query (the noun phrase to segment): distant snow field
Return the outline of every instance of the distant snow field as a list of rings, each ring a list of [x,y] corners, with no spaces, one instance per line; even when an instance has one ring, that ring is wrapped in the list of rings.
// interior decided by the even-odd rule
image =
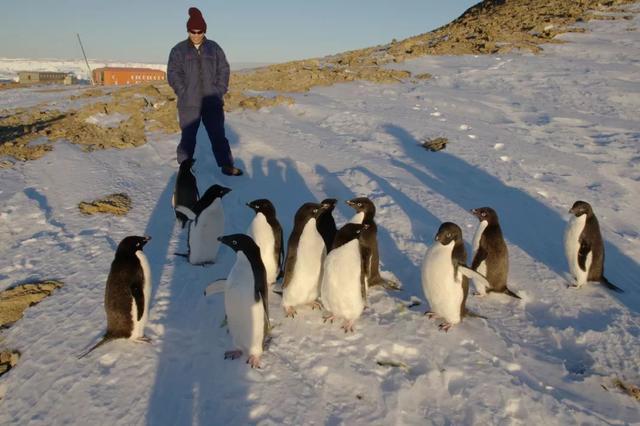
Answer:
[[[195,169],[201,193],[215,182],[234,189],[223,199],[226,233],[245,232],[253,215],[245,203],[258,198],[270,198],[288,239],[296,209],[304,202],[333,197],[339,199],[334,215],[340,227],[354,212],[343,201],[363,195],[375,201],[382,274],[403,285],[398,293],[372,287],[369,304],[351,334],[322,321],[322,312],[301,308],[295,319],[285,318],[278,294],[269,294],[274,337],[258,371],[250,369],[244,360],[223,360],[224,351],[234,348],[224,325],[223,295],[202,296],[206,285],[228,274],[236,255],[223,246],[214,266],[193,266],[173,253],[186,251],[186,233],[176,223],[171,201],[176,171],[175,148],[180,135],[149,134],[150,143],[135,149],[85,152],[77,146],[59,141],[45,157],[0,171],[0,289],[37,279],[59,279],[66,286],[27,311],[23,319],[2,334],[2,346],[21,351],[20,363],[0,379],[0,424],[56,425],[61,424],[290,424],[410,425],[475,424],[640,424],[640,403],[616,388],[615,379],[640,386],[640,215],[640,127],[639,120],[640,6],[635,5],[635,19],[589,22],[589,32],[562,35],[565,44],[546,45],[540,55],[427,57],[396,65],[415,73],[429,72],[438,78],[385,85],[357,81],[293,95],[296,104],[227,114],[227,130],[237,165],[247,172],[240,178],[220,175],[203,128],[199,130]],[[422,314],[428,309],[420,281],[420,264],[442,221],[453,221],[462,228],[469,255],[477,221],[468,210],[489,205],[498,212],[510,255],[509,287],[522,297],[521,301],[502,295],[469,296],[467,306],[488,319],[466,318],[447,333]],[[153,277],[153,295],[146,334],[151,344],[113,341],[80,360],[75,357],[101,336],[105,329],[104,286],[117,243],[132,233],[154,237],[145,248]],[[571,290],[562,240],[572,203],[580,198],[593,206],[606,242],[605,275],[626,292],[615,294],[596,284]],[[126,217],[81,215],[78,202],[122,191],[133,199],[133,208]],[[37,102],[19,89],[3,91],[3,108],[47,102],[65,103],[69,92],[49,93]],[[437,136],[449,139],[445,151],[427,152],[419,142]],[[93,117],[98,124],[108,125],[113,117]]]

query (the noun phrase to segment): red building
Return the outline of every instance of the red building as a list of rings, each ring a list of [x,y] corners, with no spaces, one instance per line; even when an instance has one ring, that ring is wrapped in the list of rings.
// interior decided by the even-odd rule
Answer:
[[[123,85],[145,83],[161,81],[166,80],[166,74],[164,71],[160,70],[145,68],[109,67],[94,69],[92,73],[95,84],[106,85]]]

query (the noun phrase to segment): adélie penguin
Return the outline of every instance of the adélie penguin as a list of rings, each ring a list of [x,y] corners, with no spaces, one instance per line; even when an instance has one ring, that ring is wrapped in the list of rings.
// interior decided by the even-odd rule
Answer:
[[[144,335],[144,330],[149,314],[149,305],[151,294],[151,274],[148,261],[143,251],[143,247],[152,238],[148,236],[128,236],[119,243],[110,270],[106,283],[104,305],[107,321],[107,330],[99,342],[79,356],[79,359],[87,355],[95,349],[108,342],[115,339],[127,339],[143,341],[149,341]]]
[[[192,158],[184,161],[180,164],[176,179],[172,201],[172,205],[174,208],[178,205],[185,206],[192,211],[199,197],[196,178],[194,173],[193,166],[196,160]],[[182,228],[184,228],[189,218],[184,214],[176,210],[175,213],[176,217],[181,223]]]
[[[575,202],[569,212],[572,216],[566,228],[564,238],[565,252],[571,274],[575,280],[574,287],[580,287],[588,281],[599,282],[609,289],[618,292],[623,292],[623,290],[610,282],[604,275],[604,262],[605,256],[604,245],[597,219],[590,204],[580,200]]]
[[[276,217],[276,210],[271,201],[267,199],[258,199],[247,203],[247,206],[254,210],[255,216],[249,226],[247,233],[253,239],[260,249],[261,257],[266,270],[267,283],[271,284],[275,282],[281,272],[284,258],[283,231],[281,226]]]
[[[435,237],[435,242],[426,252],[421,269],[422,285],[425,296],[431,309],[424,313],[430,318],[437,317],[445,320],[438,326],[442,330],[447,331],[454,325],[459,323],[464,316],[480,316],[469,311],[465,306],[469,288],[468,277],[481,281],[485,280],[482,285],[489,286],[486,278],[466,266],[466,251],[462,237],[462,232],[459,226],[450,222],[444,222],[440,227]]]
[[[367,197],[358,197],[347,201],[346,204],[353,208],[356,212],[350,220],[351,223],[356,223],[367,224],[368,228],[364,230],[361,239],[363,246],[363,255],[366,260],[365,264],[366,270],[366,282],[368,287],[373,286],[380,285],[388,289],[399,290],[398,283],[382,278],[380,274],[379,265],[379,254],[377,236],[377,226],[374,219],[376,209],[374,203]]]
[[[329,312],[324,317],[324,321],[332,321],[336,318],[344,319],[342,326],[345,332],[354,331],[353,324],[361,315],[366,303],[366,290],[363,258],[361,252],[361,245],[360,237],[363,231],[368,225],[348,223],[337,232],[332,250],[327,256],[324,263],[321,287],[321,297],[323,308]]]
[[[490,284],[490,288],[486,288],[474,280],[479,294],[483,295],[489,292],[499,292],[520,299],[519,296],[507,288],[507,282],[509,265],[508,250],[500,226],[498,216],[494,209],[486,207],[472,209],[471,213],[478,218],[479,224],[473,239],[473,258],[471,268],[486,277],[486,281]]]
[[[234,349],[225,352],[224,359],[236,359],[245,354],[249,355],[246,362],[253,368],[260,368],[261,355],[265,349],[265,343],[271,328],[269,316],[268,293],[268,287],[265,268],[260,253],[260,249],[250,236],[243,234],[234,234],[219,237],[219,241],[236,251],[236,260],[226,280],[218,280],[207,287],[205,295],[214,294],[224,291],[225,312],[230,333],[233,341]]]
[[[302,205],[295,214],[293,229],[288,241],[282,290],[282,305],[287,317],[294,317],[296,313],[296,307],[302,305],[309,305],[313,308],[320,308],[320,303],[318,302],[323,263],[326,255],[326,249],[324,241],[317,230],[317,219],[329,206],[310,202]]]
[[[182,256],[186,256],[191,264],[199,265],[211,263],[215,262],[220,245],[218,238],[224,233],[224,212],[222,202],[222,198],[231,191],[231,189],[215,184],[210,187],[196,203],[192,210],[184,206],[180,205],[176,206],[176,211],[183,213],[190,221],[189,225],[188,244],[189,249],[187,254]]]

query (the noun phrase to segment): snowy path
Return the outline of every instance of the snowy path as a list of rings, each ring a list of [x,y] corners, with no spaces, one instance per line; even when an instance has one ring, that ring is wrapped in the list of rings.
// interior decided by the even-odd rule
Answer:
[[[248,173],[242,178],[223,177],[217,171],[203,134],[199,135],[196,169],[201,190],[216,182],[234,189],[224,200],[228,232],[244,232],[252,216],[245,202],[265,196],[273,201],[287,239],[295,210],[304,202],[331,197],[340,199],[334,215],[340,225],[353,213],[343,201],[356,196],[368,196],[376,203],[383,274],[396,277],[405,289],[401,292],[373,291],[370,308],[356,324],[356,333],[345,335],[338,325],[323,324],[320,312],[302,309],[296,320],[285,319],[276,294],[270,298],[275,337],[260,370],[250,370],[244,362],[222,360],[231,340],[220,324],[224,317],[222,296],[202,296],[206,284],[227,274],[234,260],[231,251],[222,247],[217,265],[196,268],[172,253],[186,249],[185,234],[175,224],[170,202],[173,186],[176,136],[151,135],[152,142],[135,150],[86,153],[62,142],[43,159],[0,171],[0,288],[38,278],[58,278],[66,287],[27,312],[24,319],[4,334],[6,346],[22,350],[20,365],[0,380],[0,423],[41,424],[406,424],[526,424],[639,423],[640,405],[611,386],[616,376],[640,385],[640,220],[636,212],[640,195],[639,96],[640,21],[593,22],[591,33],[566,35],[572,44],[549,46],[541,56],[428,57],[401,65],[415,73],[430,72],[436,79],[383,86],[363,82],[320,89],[296,97],[296,105],[228,114],[229,137],[239,166]],[[419,264],[441,221],[458,222],[469,244],[477,223],[468,210],[485,204],[497,209],[510,250],[510,287],[524,297],[522,303],[504,296],[470,297],[469,306],[489,319],[468,319],[445,335],[422,314],[426,308],[419,279]],[[152,345],[115,342],[78,361],[75,356],[102,333],[104,284],[117,242],[128,234],[150,234],[153,238],[146,249],[155,281],[148,334]],[[578,198],[593,204],[607,242],[606,276],[627,291],[621,296],[594,286],[579,290],[568,290],[562,240],[569,207]],[[124,218],[81,216],[77,203],[115,192],[127,192],[133,199],[133,210]],[[447,150],[433,154],[418,146],[424,137],[447,136]],[[412,295],[424,300],[420,306],[406,309]],[[378,361],[401,362],[407,367],[379,366]]]

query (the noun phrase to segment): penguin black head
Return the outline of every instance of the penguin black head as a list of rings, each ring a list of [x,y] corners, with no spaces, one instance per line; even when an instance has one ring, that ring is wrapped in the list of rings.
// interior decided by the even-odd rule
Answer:
[[[586,213],[588,217],[593,215],[593,211],[591,205],[585,201],[581,201],[579,200],[574,203],[572,207],[569,211],[569,213],[574,215],[574,216],[578,217]]]
[[[117,248],[116,254],[135,254],[135,251],[142,250],[145,245],[152,238],[149,236],[127,236],[120,242]]]
[[[333,198],[325,198],[321,203],[322,205],[326,205],[328,206],[326,210],[328,212],[332,212],[334,209],[336,205],[337,201],[337,199]]]
[[[179,168],[180,172],[184,172],[188,170],[191,171],[192,168],[196,160],[194,159],[196,158],[192,158],[184,160],[180,163]]]
[[[218,236],[218,241],[232,248],[235,252],[242,251],[247,252],[255,250],[258,247],[252,238],[245,234],[231,234],[219,237]]]
[[[213,199],[222,197],[228,193],[231,192],[231,188],[224,187],[220,185],[216,184],[215,184],[210,187],[207,190],[203,196],[202,199],[209,197]]]
[[[353,208],[359,213],[364,211],[365,216],[371,215],[370,216],[372,219],[376,211],[375,206],[369,198],[365,197],[357,197],[359,198],[354,198],[350,200],[346,201],[346,204]]]
[[[457,225],[451,222],[444,222],[440,227],[435,237],[435,241],[439,242],[443,245],[447,245],[453,241],[457,244],[462,242],[462,233],[461,228]]]
[[[317,219],[320,215],[328,209],[328,205],[321,204],[308,202],[304,204],[300,207],[296,213],[295,217],[295,221],[301,220],[305,223],[309,220],[313,218]]]
[[[496,212],[492,208],[488,207],[483,207],[479,208],[471,209],[471,213],[478,218],[480,222],[485,221],[491,224],[498,223],[498,216]]]
[[[266,215],[264,216],[271,215],[275,215],[275,208],[269,199],[258,199],[245,204],[257,213],[262,213]]]

